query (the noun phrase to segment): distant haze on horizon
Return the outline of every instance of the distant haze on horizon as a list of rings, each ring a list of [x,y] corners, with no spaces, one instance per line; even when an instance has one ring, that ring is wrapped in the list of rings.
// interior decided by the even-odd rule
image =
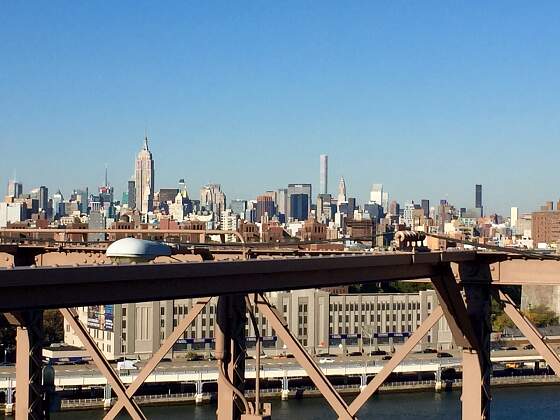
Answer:
[[[560,3],[544,1],[537,6],[521,2],[498,2],[471,7],[438,2],[377,4],[368,2],[343,5],[327,2],[316,7],[296,1],[273,4],[217,2],[210,4],[132,2],[79,4],[67,1],[50,4],[15,2],[0,5],[0,50],[3,60],[0,76],[0,191],[4,193],[15,169],[27,192],[38,185],[48,185],[50,195],[60,188],[66,197],[73,188],[102,185],[106,163],[119,198],[133,172],[135,159],[147,128],[154,157],[156,188],[175,187],[179,178],[185,178],[192,197],[207,182],[221,183],[228,199],[250,199],[267,190],[284,187],[289,183],[313,183],[313,200],[319,191],[319,154],[329,154],[329,192],[336,195],[339,178],[344,175],[349,195],[366,202],[372,183],[382,183],[392,199],[401,202],[429,198],[432,206],[444,198],[458,207],[474,207],[474,184],[482,183],[485,212],[508,214],[512,205],[524,212],[538,209],[544,201],[560,199],[556,170],[560,146]]]

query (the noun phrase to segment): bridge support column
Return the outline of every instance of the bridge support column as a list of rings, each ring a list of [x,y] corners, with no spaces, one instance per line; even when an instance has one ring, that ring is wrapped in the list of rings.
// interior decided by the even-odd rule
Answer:
[[[435,374],[435,391],[437,392],[441,392],[443,389],[442,377],[441,379],[442,372],[441,365],[439,365]]]
[[[215,332],[216,343],[215,354],[219,366],[218,387],[218,399],[217,420],[239,420],[242,414],[250,414],[249,404],[243,394],[245,367],[245,338],[246,312],[245,295],[227,295],[218,298]]]
[[[110,384],[106,384],[104,387],[103,407],[106,410],[110,410],[112,403],[112,389]]]
[[[368,374],[364,373],[360,376],[360,392],[364,391],[364,390],[367,386],[367,375]]]
[[[13,394],[14,390],[11,377],[8,380],[8,386],[6,392],[5,414],[8,415],[12,415],[14,411],[14,409]]]
[[[202,393],[203,384],[201,380],[198,380],[195,385],[196,385],[195,402],[195,404],[202,404],[203,400],[203,391]]]
[[[460,263],[460,274],[465,296],[465,301],[467,312],[474,335],[470,341],[472,346],[463,350],[462,420],[490,420],[490,404],[491,400],[490,381],[492,365],[490,359],[491,311],[491,275],[489,265],[475,262],[473,263]]]
[[[281,399],[284,400],[288,400],[289,398],[289,381],[287,377],[287,373],[288,372],[284,371],[284,376],[282,380],[282,384]]]

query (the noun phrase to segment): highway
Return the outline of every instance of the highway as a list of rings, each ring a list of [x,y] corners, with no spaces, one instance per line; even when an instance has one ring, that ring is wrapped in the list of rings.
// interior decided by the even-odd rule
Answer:
[[[356,371],[368,367],[367,373],[377,373],[387,361],[380,356],[355,356],[353,357],[328,357],[329,363],[320,363],[321,368],[327,372],[343,370]],[[172,361],[162,361],[151,375],[160,376],[200,373],[213,373],[217,372],[215,361],[202,360],[198,361],[191,361],[176,359]],[[405,371],[412,371],[411,367],[431,366],[428,370],[437,370],[437,365],[450,365],[459,366],[461,362],[461,351],[450,351],[452,358],[438,358],[432,353],[425,354],[421,353],[410,354],[400,366]],[[101,377],[95,365],[91,364],[82,364],[80,365],[55,365],[56,378]],[[277,359],[265,358],[261,360],[263,372],[279,372],[288,371],[301,373],[301,369],[295,359],[287,358]],[[503,351],[492,351],[492,360],[496,362],[503,362],[511,360],[522,360],[529,361],[543,359],[533,350],[519,350]],[[0,383],[8,378],[15,379],[15,366],[0,366]],[[248,376],[254,375],[255,363],[254,359],[248,358],[246,362],[246,371]],[[137,362],[138,370],[128,372],[125,376],[133,376],[145,365],[146,361]],[[317,357],[318,361],[325,358]]]

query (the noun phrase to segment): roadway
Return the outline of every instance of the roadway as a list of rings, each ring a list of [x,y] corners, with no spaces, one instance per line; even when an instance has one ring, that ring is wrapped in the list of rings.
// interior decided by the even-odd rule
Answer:
[[[171,361],[162,361],[155,370],[153,374],[176,374],[188,372],[215,371],[217,362],[208,360],[190,361],[183,359],[175,359]],[[336,368],[347,367],[351,368],[362,367],[366,365],[373,366],[382,366],[387,361],[382,359],[383,356],[368,356],[336,357],[328,356],[332,362],[320,363],[320,367]],[[94,364],[81,364],[79,365],[54,365],[56,377],[98,376],[99,372]],[[401,365],[411,365],[444,363],[451,359],[456,360],[461,358],[461,351],[449,351],[453,358],[438,358],[432,353],[413,353],[406,358]],[[533,350],[515,350],[505,351],[492,351],[492,361],[526,360],[543,359]],[[295,359],[287,358],[278,359],[262,358],[261,363],[263,369],[284,370],[290,370],[299,368],[299,364]],[[0,379],[15,378],[15,365],[5,365],[0,367]],[[254,372],[256,362],[251,358],[246,358],[246,372]],[[147,361],[139,361],[137,365],[140,371]],[[318,361],[326,358],[316,357]],[[132,374],[137,371],[131,371]]]

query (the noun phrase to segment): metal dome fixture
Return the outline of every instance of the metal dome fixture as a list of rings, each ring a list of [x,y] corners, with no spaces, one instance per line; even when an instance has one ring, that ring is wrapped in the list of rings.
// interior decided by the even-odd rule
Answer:
[[[106,255],[114,261],[123,262],[147,262],[153,260],[157,257],[162,256],[171,256],[172,252],[171,248],[163,243],[133,238],[128,237],[118,240],[109,245],[106,251]]]

